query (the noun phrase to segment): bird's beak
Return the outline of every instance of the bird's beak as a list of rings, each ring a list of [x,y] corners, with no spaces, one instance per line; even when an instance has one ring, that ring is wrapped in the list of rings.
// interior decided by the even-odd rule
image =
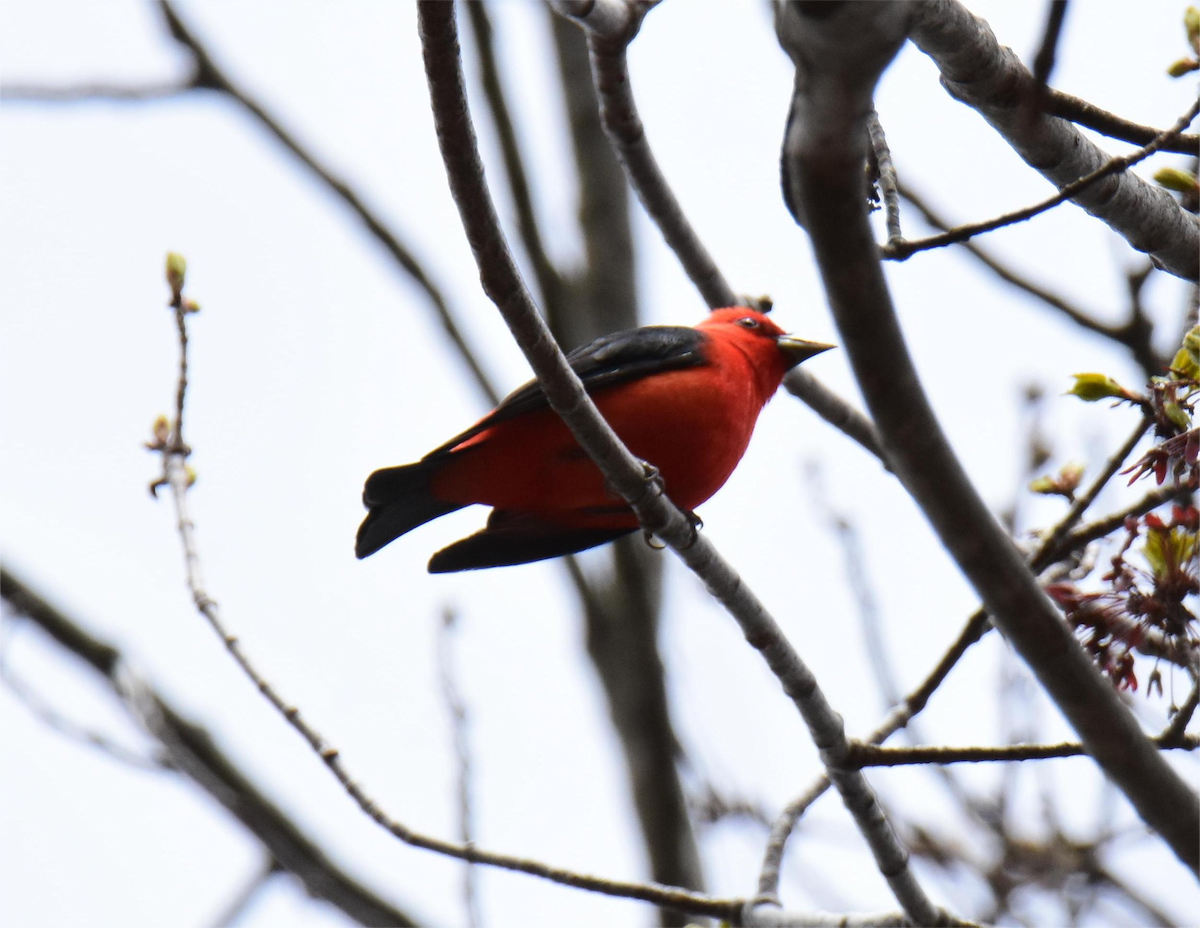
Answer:
[[[836,347],[835,345],[806,340],[790,335],[784,334],[776,338],[777,345],[786,358],[789,369],[810,358],[832,348]]]

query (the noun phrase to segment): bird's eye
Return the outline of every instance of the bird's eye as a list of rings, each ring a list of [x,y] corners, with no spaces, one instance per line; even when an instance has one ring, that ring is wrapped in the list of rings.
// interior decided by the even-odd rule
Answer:
[[[737,320],[737,324],[748,329],[756,329],[760,327],[760,322],[752,317],[744,317]]]

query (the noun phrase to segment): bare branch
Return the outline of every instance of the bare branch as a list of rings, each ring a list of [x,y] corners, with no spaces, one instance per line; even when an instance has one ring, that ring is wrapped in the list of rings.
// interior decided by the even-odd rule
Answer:
[[[269,857],[251,876],[226,905],[224,909],[212,923],[217,928],[227,928],[234,925],[243,918],[254,901],[277,873],[283,870],[275,859]]]
[[[499,138],[504,167],[516,212],[518,229],[524,249],[530,261],[547,314],[552,319],[560,317],[567,311],[563,281],[548,255],[542,240],[527,174],[510,111],[505,96],[494,49],[492,26],[484,2],[472,2],[464,4],[479,61],[484,94]]]
[[[740,923],[747,928],[911,928],[913,922],[903,912],[846,914],[820,912],[802,913],[790,912],[775,908],[773,904],[767,905],[761,904],[748,908],[744,920]],[[955,928],[983,928],[978,923],[947,915],[941,924]]]
[[[364,202],[352,188],[323,164],[256,100],[230,78],[213,60],[206,46],[186,24],[167,0],[159,0],[159,6],[171,35],[194,56],[196,67],[196,87],[214,90],[226,95],[240,105],[356,214],[373,237],[383,246],[396,262],[425,293],[434,309],[444,330],[480,388],[492,403],[499,402],[499,395],[478,362],[458,327],[442,292],[433,282],[412,252]]]
[[[1162,134],[1164,130],[1138,124],[1101,109],[1087,101],[1051,88],[1047,94],[1045,109],[1047,114],[1069,120],[1107,136],[1143,146]],[[1182,133],[1179,137],[1164,144],[1160,150],[1195,156],[1200,149],[1200,135]]]
[[[956,0],[930,0],[915,7],[911,38],[917,46],[934,60],[942,74],[942,83],[953,97],[976,109],[1025,161],[1058,187],[1063,187],[1097,170],[1109,159],[1106,154],[1088,140],[1070,122],[1044,115],[1030,122],[1021,118],[1021,109],[1011,104],[1034,79],[1012,51],[999,45],[987,24]],[[1121,172],[1083,190],[1074,202],[1121,234],[1136,250],[1147,252],[1165,271],[1195,281],[1200,274],[1200,225],[1196,217],[1183,210],[1168,192],[1147,183],[1131,172]]]
[[[1193,684],[1183,705],[1176,711],[1167,727],[1160,736],[1162,743],[1169,747],[1182,746],[1187,739],[1185,734],[1186,728],[1200,703],[1200,667],[1194,662],[1188,669],[1193,674]]]
[[[887,748],[869,744],[851,742],[851,760],[862,767],[898,766],[924,764],[948,764],[968,762],[1008,762],[1080,756],[1087,753],[1082,744],[1069,742],[1057,744],[1016,744],[994,747],[964,747],[928,746]],[[1169,739],[1164,734],[1150,739],[1156,746],[1163,749],[1181,749],[1191,751],[1200,747],[1200,736],[1187,736],[1178,733]]]
[[[524,287],[504,241],[484,177],[465,96],[452,6],[427,0],[417,8],[435,123],[450,185],[477,262],[485,291],[497,306],[534,371],[550,403],[617,492],[631,505],[644,527],[672,547],[738,621],[747,639],[759,650],[802,715],[847,806],[875,854],[878,865],[903,907],[920,923],[934,923],[940,916],[908,870],[907,857],[865,780],[844,770],[837,761],[846,742],[840,719],[824,699],[813,676],[769,614],[705,538],[695,532],[689,520],[664,496],[648,487],[643,463],[633,458],[598,412],[550,335]]]
[[[963,242],[977,235],[1027,220],[1068,200],[1079,200],[1081,194],[1103,179],[1119,174],[1124,176],[1128,169],[1159,150],[1165,142],[1178,136],[1195,118],[1200,109],[1199,100],[1169,129],[1145,146],[1128,155],[1112,158],[1084,176],[1065,185],[1054,195],[1034,205],[1007,213],[989,220],[960,226],[938,235],[916,240],[890,241],[879,250],[886,259],[903,260],[921,251]],[[1192,216],[1172,201],[1182,216]]]
[[[888,245],[904,240],[901,229],[899,209],[899,192],[897,175],[883,128],[876,110],[872,107],[867,123],[871,145],[870,154],[878,172],[878,183],[885,213]]]
[[[453,632],[456,620],[455,612],[448,607],[443,614],[437,637],[437,663],[441,696],[450,719],[456,768],[456,788],[459,823],[459,838],[463,845],[470,847],[473,843],[473,818],[471,788],[471,757],[466,728],[467,710],[456,683],[451,652]],[[469,928],[476,928],[481,924],[478,906],[476,873],[474,865],[467,861],[463,876],[463,897]]]
[[[1151,491],[1134,503],[1109,515],[1086,524],[1064,536],[1060,548],[1053,554],[1053,559],[1057,559],[1072,551],[1076,551],[1122,527],[1127,519],[1143,515],[1171,501],[1188,497],[1192,492],[1189,488],[1169,485],[1164,486]]]
[[[609,138],[641,201],[710,308],[738,305],[739,301],[685,216],[650,148],[633,98],[625,50],[640,26],[642,18],[651,5],[629,0],[608,0],[593,4],[588,15],[582,16],[567,8],[576,4],[556,4],[555,9],[574,19],[587,30],[593,77],[600,99],[602,121]],[[601,11],[608,8],[625,11],[619,20],[608,14],[599,21]]]
[[[993,622],[1001,628],[1078,733],[1092,755],[1146,820],[1190,867],[1200,866],[1200,799],[1158,753],[1085,654],[1008,537],[976,493],[946,439],[924,393],[903,340],[865,212],[862,168],[865,158],[865,121],[877,77],[904,39],[911,11],[930,30],[930,10],[953,7],[945,1],[922,5],[847,5],[822,18],[804,16],[803,7],[785,6],[776,21],[781,40],[798,65],[797,89],[785,138],[785,175],[802,208],[833,312],[863,394],[894,469],[982,599]]]
[[[1132,319],[1122,326],[1114,326],[1101,322],[1060,295],[1035,283],[1001,262],[982,246],[969,239],[960,243],[962,247],[1003,280],[1065,315],[1079,326],[1124,345],[1130,350],[1147,375],[1158,374],[1162,369],[1162,360],[1154,349],[1149,336],[1149,330]],[[924,197],[903,183],[899,183],[899,194],[918,210],[928,224],[942,231],[950,230],[954,226],[933,208]]]
[[[55,607],[7,568],[0,566],[0,596],[13,612],[30,619],[66,650],[80,658],[104,678],[134,717],[162,747],[172,769],[193,781],[237,818],[263,845],[272,858],[298,878],[311,896],[330,902],[359,924],[409,926],[423,924],[376,895],[339,867],[228,758],[205,729],[186,718],[147,682],[140,680],[115,646],[86,631],[77,621]]]
[[[1092,481],[1084,492],[1077,494],[1066,514],[1039,542],[1038,548],[1029,560],[1031,569],[1037,573],[1059,556],[1059,548],[1071,527],[1075,525],[1103,489],[1121,468],[1138,443],[1153,423],[1152,417],[1144,415],[1138,424],[1115,453],[1111,455],[1100,472]]]
[[[187,509],[188,480],[183,462],[188,449],[178,428],[160,449],[176,508],[178,529],[184,553],[188,588],[196,608],[220,638],[236,663],[272,706],[300,734],[365,814],[400,840],[408,844],[471,863],[480,863],[525,873],[565,885],[616,896],[638,899],[689,912],[724,917],[740,908],[740,900],[719,899],[699,893],[653,884],[610,880],[560,868],[531,859],[485,851],[470,844],[455,843],[420,833],[389,817],[349,773],[340,758],[340,752],[304,719],[297,707],[287,702],[252,662],[237,637],[227,629],[214,599],[208,594],[202,579],[194,526]],[[181,350],[180,407],[185,401],[187,334],[182,289],[176,291],[174,303],[179,324]],[[445,6],[453,17],[452,6]]]
[[[1031,118],[1043,111],[1048,81],[1056,62],[1056,52],[1067,9],[1067,0],[1049,0],[1047,19],[1042,40],[1033,62],[1032,76],[1034,85],[1033,92],[1027,99]]]
[[[807,405],[822,418],[878,458],[885,468],[890,470],[885,454],[874,425],[869,418],[801,367],[797,367],[788,373],[783,382],[786,389]]]
[[[174,98],[196,90],[195,78],[187,81],[174,81],[136,85],[97,83],[85,83],[62,86],[53,86],[15,83],[0,85],[0,103],[51,103],[62,104],[83,103],[100,101],[141,103]]]
[[[171,770],[169,759],[160,753],[147,755],[124,746],[101,732],[83,726],[56,709],[28,683],[13,672],[9,664],[8,646],[10,641],[7,623],[0,630],[0,679],[18,701],[36,717],[43,725],[70,740],[97,751],[115,761],[141,771],[162,772]]]

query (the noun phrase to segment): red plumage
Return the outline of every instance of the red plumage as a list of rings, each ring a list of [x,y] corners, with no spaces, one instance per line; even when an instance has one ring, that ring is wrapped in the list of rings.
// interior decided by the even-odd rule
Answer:
[[[635,530],[639,525],[633,511],[606,487],[604,478],[548,404],[535,381],[510,394],[492,413],[415,464],[375,471],[365,484],[364,502],[370,510],[359,531],[356,552],[361,559],[421,523],[477,502],[494,507],[486,529],[435,554],[428,567],[433,573],[522,563],[584,550]],[[738,307],[717,310],[695,328],[647,327],[604,337],[567,356],[602,414],[634,455],[657,466],[670,498],[683,509],[694,510],[722,486],[745,452],[759,413],[792,366],[830,346],[789,337],[760,312]]]

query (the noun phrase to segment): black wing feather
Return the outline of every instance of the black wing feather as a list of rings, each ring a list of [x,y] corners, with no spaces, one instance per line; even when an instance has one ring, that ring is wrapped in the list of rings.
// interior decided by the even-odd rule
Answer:
[[[706,364],[703,348],[708,337],[694,328],[675,326],[652,326],[619,332],[602,337],[569,353],[566,358],[589,394],[652,374]],[[427,454],[423,460],[445,454],[458,445],[499,422],[548,407],[548,401],[539,383],[533,379],[508,395],[493,412],[478,423]]]

